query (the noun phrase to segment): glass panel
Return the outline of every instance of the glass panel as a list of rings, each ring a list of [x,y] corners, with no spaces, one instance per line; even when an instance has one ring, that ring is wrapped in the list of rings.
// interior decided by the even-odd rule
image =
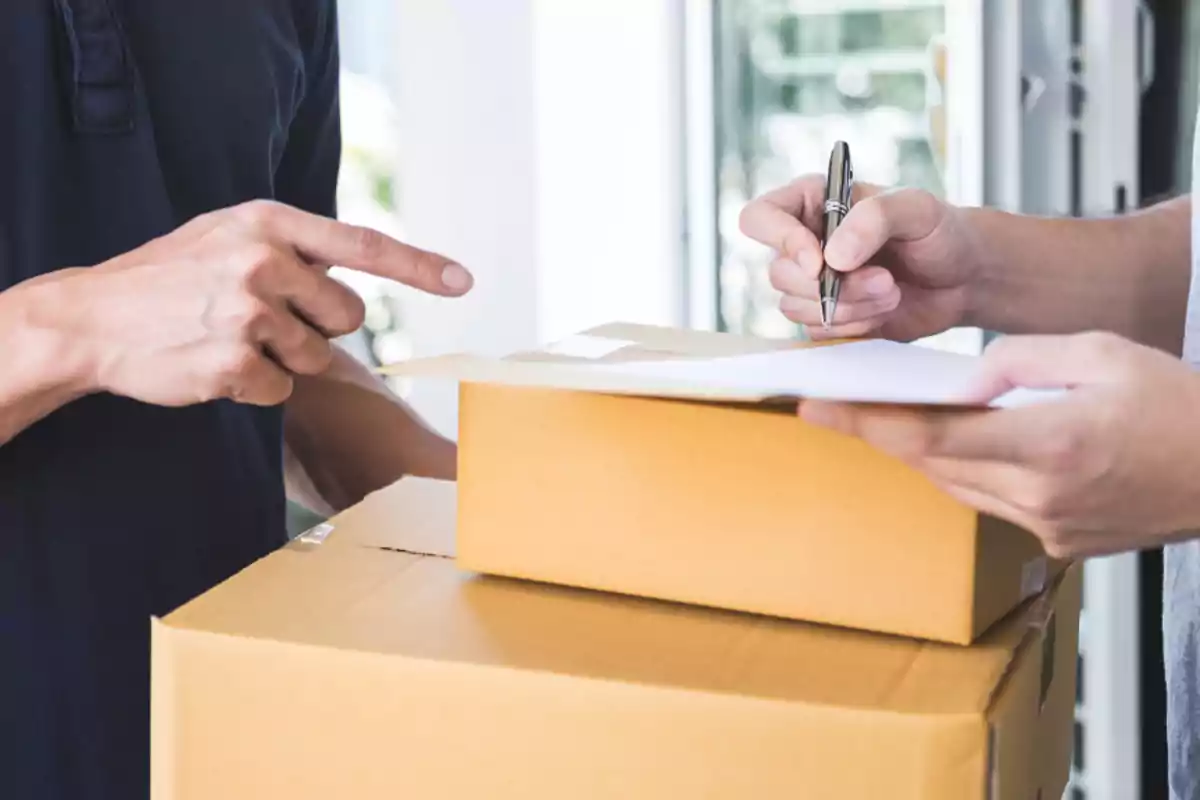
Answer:
[[[343,156],[338,188],[339,217],[348,222],[371,226],[397,237],[404,238],[396,206],[398,120],[392,98],[393,0],[341,0],[339,7]],[[389,281],[337,268],[333,273],[362,296],[368,309],[363,331],[340,342],[354,355],[369,364],[390,363],[411,355],[411,344],[404,326],[402,290]],[[407,388],[399,383],[391,388],[398,390]]]
[[[812,2],[801,0],[727,0],[716,4],[717,199],[719,212],[719,324],[722,329],[774,337],[800,335],[798,328],[778,312],[778,296],[769,284],[766,272],[772,253],[741,235],[736,222],[746,200],[805,173],[825,171],[831,143],[840,138],[851,143],[857,175],[871,183],[922,187],[941,196],[944,192],[941,176],[941,102],[945,60],[940,40],[945,28],[945,3],[928,0],[851,0]],[[943,346],[970,348],[979,340],[976,332],[955,333],[943,338]]]

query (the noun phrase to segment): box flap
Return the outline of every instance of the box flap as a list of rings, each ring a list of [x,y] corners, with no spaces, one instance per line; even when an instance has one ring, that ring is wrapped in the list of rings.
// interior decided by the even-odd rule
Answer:
[[[825,344],[786,339],[769,339],[723,332],[691,330],[631,323],[616,322],[595,327],[552,343],[538,351],[537,355],[544,355],[616,361],[668,356],[705,358],[742,355],[818,346]]]
[[[970,648],[905,639],[466,574],[446,558],[412,555],[440,539],[452,486],[404,480],[333,521],[333,532],[322,546],[291,546],[268,557],[163,620],[172,628],[483,667],[530,671],[683,690],[849,708],[879,709],[916,714],[983,714],[1033,621],[1029,607],[1013,615]]]
[[[382,367],[378,371],[383,375],[426,378],[609,393],[732,402],[760,402],[764,400],[763,392],[734,387],[697,385],[693,382],[647,381],[642,377],[584,371],[589,365],[656,361],[664,359],[707,358],[736,356],[818,346],[814,343],[766,339],[720,332],[684,330],[666,327],[617,322],[599,326],[546,345],[542,350],[517,352],[501,359],[468,354],[454,354],[414,359]]]
[[[413,360],[382,368],[384,374],[566,390],[725,402],[791,401],[802,397],[869,403],[951,405],[972,404],[970,391],[979,365],[975,357],[883,340],[861,340],[810,345],[794,342],[783,343],[703,332],[672,331],[617,325],[602,327],[551,345],[539,352],[494,359],[465,354]],[[991,403],[1003,407],[1055,397],[1056,392],[1017,389]]]
[[[374,547],[419,555],[452,558],[455,554],[457,487],[453,482],[425,478],[407,477],[384,489],[370,494],[362,502],[340,514],[321,526],[323,543],[333,546],[353,545]]]

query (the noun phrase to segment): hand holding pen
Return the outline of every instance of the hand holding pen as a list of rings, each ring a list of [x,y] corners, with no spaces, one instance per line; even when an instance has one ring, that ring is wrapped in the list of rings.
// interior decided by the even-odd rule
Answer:
[[[771,285],[781,293],[780,310],[787,319],[803,325],[813,339],[877,336],[906,341],[927,336],[950,327],[974,324],[968,316],[969,289],[979,278],[988,253],[976,220],[979,210],[954,207],[927,191],[910,188],[887,190],[852,177],[848,155],[840,166],[835,148],[831,174],[810,174],[752,200],[741,213],[742,232],[777,252],[768,272]],[[826,214],[827,199],[845,204],[847,214],[838,207]],[[822,298],[825,302],[825,328],[822,316]]]

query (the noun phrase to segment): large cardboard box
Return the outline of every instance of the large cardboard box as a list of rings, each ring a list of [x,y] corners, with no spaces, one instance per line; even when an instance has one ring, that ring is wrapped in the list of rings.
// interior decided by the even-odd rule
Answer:
[[[785,402],[715,386],[683,386],[578,369],[590,363],[732,355],[799,347],[796,343],[631,325],[598,328],[549,351],[493,360],[462,356],[437,358],[396,367],[409,375],[460,379],[459,464],[460,499],[458,553],[463,566],[482,572],[967,644],[1025,599],[1040,591],[1058,570],[1031,534],[958,503],[912,468],[851,438],[808,425],[798,418],[794,400]]]
[[[800,800],[1028,800],[1061,796],[1069,766],[1080,584],[1075,570],[968,648],[465,573],[447,557],[455,503],[453,485],[404,480],[154,624],[152,718],[154,800],[249,798],[391,800],[395,798],[624,800],[785,798]]]

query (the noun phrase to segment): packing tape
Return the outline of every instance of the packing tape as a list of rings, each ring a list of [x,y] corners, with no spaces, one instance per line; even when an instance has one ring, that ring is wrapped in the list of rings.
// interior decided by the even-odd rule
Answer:
[[[1021,580],[1020,595],[1022,600],[1027,599],[1044,591],[1048,577],[1048,559],[1044,556],[1040,556],[1029,561],[1024,564],[1021,571]]]
[[[334,530],[334,526],[329,523],[320,523],[295,537],[295,541],[303,544],[316,545],[321,545]]]

